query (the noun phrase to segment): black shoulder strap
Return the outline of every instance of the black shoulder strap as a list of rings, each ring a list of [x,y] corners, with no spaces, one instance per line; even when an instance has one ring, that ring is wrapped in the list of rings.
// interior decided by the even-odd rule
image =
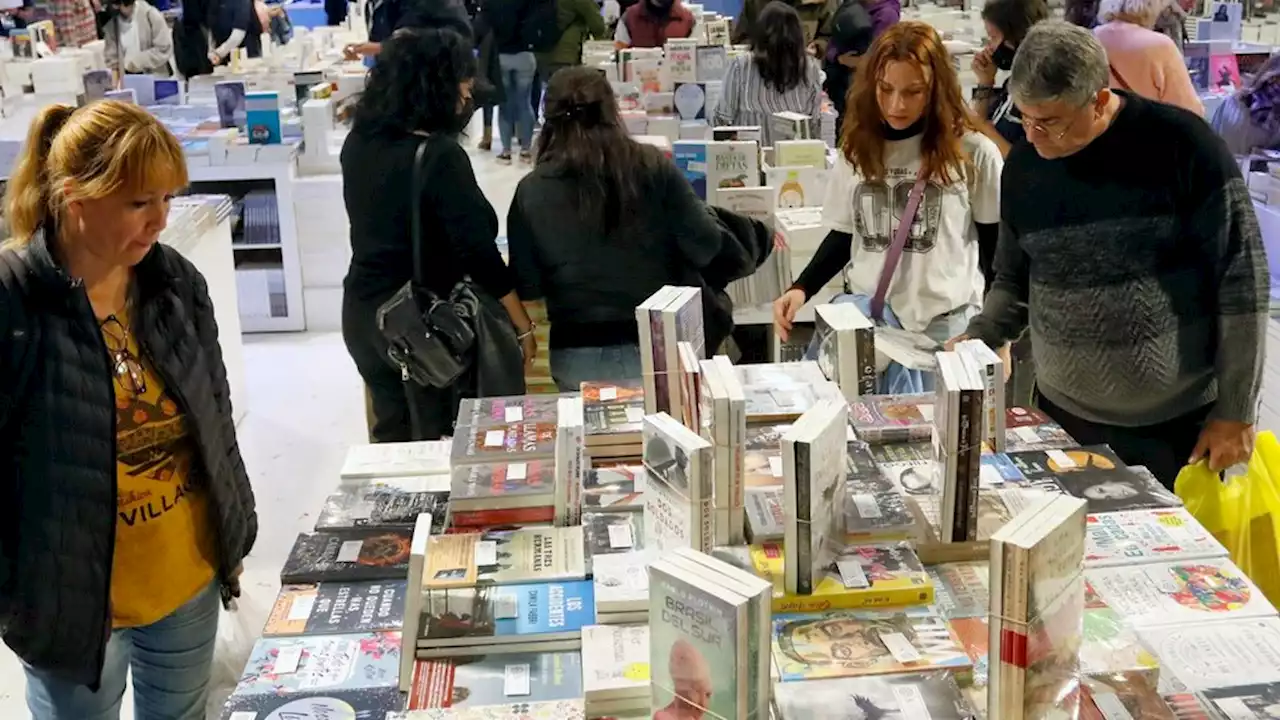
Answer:
[[[0,347],[5,348],[5,352],[0,354],[0,362],[7,363],[1,368],[16,379],[9,394],[0,392],[0,431],[6,428],[12,410],[24,402],[29,381],[35,366],[35,349],[39,343],[39,325],[30,309],[27,265],[14,249],[0,249],[0,287],[7,291],[11,306],[6,310],[9,314],[9,337],[0,339]]]
[[[417,146],[413,161],[411,187],[411,203],[410,208],[411,222],[410,235],[413,257],[413,281],[419,291],[425,288],[422,275],[423,267],[423,246],[422,210],[423,194],[429,167],[424,167],[423,161],[429,145],[433,140],[433,136],[426,136]]]

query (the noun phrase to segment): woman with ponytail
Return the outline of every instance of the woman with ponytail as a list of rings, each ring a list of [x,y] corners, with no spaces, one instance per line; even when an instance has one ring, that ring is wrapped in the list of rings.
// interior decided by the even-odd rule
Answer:
[[[582,381],[638,379],[641,375],[635,307],[664,285],[703,286],[707,353],[713,352],[731,325],[731,314],[710,300],[725,286],[716,276],[732,267],[730,280],[755,270],[757,253],[739,243],[697,196],[681,172],[657,148],[638,143],[628,135],[608,80],[595,68],[576,67],[563,69],[551,78],[546,94],[546,119],[536,147],[536,168],[520,182],[509,212],[507,228],[511,262],[521,299],[545,299],[550,322],[551,373],[562,391],[577,391]]]
[[[220,607],[239,594],[240,566],[258,531],[253,495],[237,444],[214,314],[203,276],[179,254],[157,240],[166,225],[170,199],[189,182],[181,144],[152,115],[132,104],[104,100],[79,109],[50,105],[36,117],[6,191],[5,212],[12,237],[0,252],[0,422],[0,621],[4,640],[25,664],[29,711],[35,720],[105,720],[118,718],[129,671],[133,674],[135,717],[150,720],[196,720],[203,717]]]

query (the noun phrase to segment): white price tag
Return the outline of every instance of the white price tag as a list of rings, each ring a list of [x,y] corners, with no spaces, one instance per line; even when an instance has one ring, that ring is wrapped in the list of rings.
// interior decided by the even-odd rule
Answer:
[[[483,443],[485,447],[501,447],[504,445],[505,437],[505,430],[500,429],[487,431],[485,434]]]
[[[638,423],[643,421],[644,413],[644,409],[641,407],[636,407],[632,406],[625,409],[626,418],[628,423]]]
[[[230,714],[229,720],[256,720],[257,716],[257,713],[252,711],[235,711]]]
[[[1033,427],[1024,426],[1015,428],[1013,431],[1020,440],[1026,443],[1036,443],[1040,442],[1040,437]]]
[[[892,633],[882,632],[878,634],[886,648],[897,661],[904,664],[920,661],[922,657],[918,650],[900,633]]]
[[[930,404],[926,404],[917,406],[925,421],[930,422],[934,422],[934,406]]]
[[[933,720],[919,688],[913,685],[893,685],[892,690],[898,705],[898,713],[901,717],[922,720]]]
[[[784,476],[783,465],[782,458],[777,456],[771,456],[768,458],[771,474],[775,477],[780,478]]]
[[[1113,694],[1094,694],[1091,699],[1104,720],[1136,720],[1118,696]],[[1250,718],[1255,717],[1252,712],[1245,708],[1248,713],[1239,717]],[[1236,716],[1228,716],[1233,718]]]
[[[276,675],[291,674],[297,671],[302,657],[302,646],[299,645],[285,647],[280,649],[273,664],[272,674]]]
[[[287,621],[302,621],[306,620],[310,617],[315,605],[318,595],[310,594],[295,597],[290,607],[287,617]]]
[[[359,540],[344,541],[340,547],[336,560],[338,563],[349,563],[358,561],[363,542]]]
[[[984,463],[980,465],[980,474],[979,472],[980,487],[985,488],[999,488],[1005,483],[1002,476],[996,467]]]
[[[1047,457],[1061,469],[1073,469],[1077,467],[1077,463],[1062,450],[1048,450],[1046,453]]]
[[[604,402],[611,401],[615,401],[617,398],[617,388],[612,386],[608,387],[600,388],[599,395],[600,401]]]
[[[853,502],[859,516],[864,519],[876,519],[882,517],[881,511],[873,495],[868,493],[855,493],[850,496],[851,501]]]
[[[497,551],[497,543],[494,541],[480,541],[476,543],[474,557],[476,565],[480,567],[490,566],[498,564]]]
[[[649,471],[646,467],[642,467],[633,471],[633,492],[640,494],[645,493],[647,486],[647,479]]]
[[[855,559],[843,559],[837,560],[836,564],[843,583],[846,588],[855,589],[867,588],[871,585],[860,562]]]
[[[517,595],[513,593],[503,593],[496,595],[494,605],[494,617],[498,620],[502,620],[513,619],[517,617],[519,612]]]
[[[527,463],[511,463],[507,469],[507,479],[513,481],[521,481],[527,479]]]
[[[526,696],[530,694],[530,664],[512,664],[505,667],[504,680],[504,696]]]
[[[524,418],[523,413],[523,408],[520,406],[516,406],[512,407],[505,407],[504,412],[505,421],[509,423],[522,422]]]
[[[616,524],[608,526],[608,535],[611,549],[628,549],[632,547],[634,543],[633,532],[630,524]]]

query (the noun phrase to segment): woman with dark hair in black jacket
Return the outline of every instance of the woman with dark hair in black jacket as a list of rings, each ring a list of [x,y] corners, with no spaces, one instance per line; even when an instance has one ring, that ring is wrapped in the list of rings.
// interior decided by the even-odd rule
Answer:
[[[4,206],[13,239],[0,253],[0,423],[0,622],[5,641],[25,663],[29,712],[35,720],[116,720],[130,671],[139,718],[203,719],[220,608],[238,594],[241,563],[258,533],[253,494],[239,451],[212,305],[203,276],[188,262],[158,239],[166,224],[170,198],[189,182],[182,147],[155,117],[133,104],[102,100],[79,109],[50,104],[33,121],[21,158],[9,178]]]
[[[769,236],[762,225],[728,213],[719,223],[674,164],[654,147],[638,143],[626,133],[610,83],[595,68],[573,67],[558,71],[547,85],[545,125],[538,139],[536,168],[520,182],[508,214],[508,241],[519,292],[526,299],[545,298],[550,322],[550,362],[553,377],[561,391],[577,391],[582,381],[635,379],[641,376],[635,307],[664,285],[702,286],[707,353],[714,353],[732,330],[732,312],[722,291],[729,281],[751,274],[769,253]]]
[[[387,344],[376,326],[376,311],[413,277],[413,249],[409,232],[412,202],[419,204],[425,236],[423,281],[438,297],[448,297],[453,287],[466,275],[504,306],[521,340],[527,364],[536,352],[532,324],[513,288],[514,280],[495,244],[498,227],[497,216],[478,185],[468,157],[456,139],[473,114],[471,96],[476,64],[469,42],[453,30],[400,29],[385,43],[355,110],[353,126],[341,152],[344,195],[351,230],[352,262],[344,282],[343,337],[371,396],[374,416],[373,440],[379,442],[432,439],[451,434],[459,400],[454,391],[419,387],[401,380],[401,372],[388,364]],[[425,141],[423,195],[410,196],[416,150]]]

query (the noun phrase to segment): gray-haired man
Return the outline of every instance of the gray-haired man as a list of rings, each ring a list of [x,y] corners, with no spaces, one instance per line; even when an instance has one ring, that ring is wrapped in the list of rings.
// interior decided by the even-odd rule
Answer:
[[[1249,458],[1264,354],[1270,278],[1250,198],[1234,159],[1202,119],[1183,110],[1108,88],[1109,70],[1105,52],[1088,30],[1053,20],[1036,25],[1020,45],[1009,84],[1030,142],[1013,147],[1003,170],[1000,235],[995,263],[996,277],[981,314],[971,322],[967,334],[999,347],[1031,325],[1041,407],[1082,444],[1108,443],[1127,464],[1144,464],[1169,487],[1187,459],[1207,458],[1216,470]]]

